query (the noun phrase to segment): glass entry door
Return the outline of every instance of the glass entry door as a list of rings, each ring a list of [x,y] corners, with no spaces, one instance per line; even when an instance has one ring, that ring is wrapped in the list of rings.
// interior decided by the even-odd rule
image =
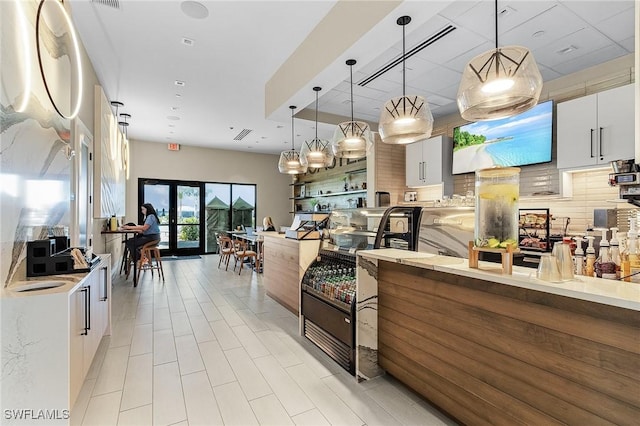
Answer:
[[[190,255],[203,253],[202,235],[203,231],[200,220],[203,207],[201,184],[197,182],[191,182],[162,180],[140,179],[139,184],[139,196],[140,204],[150,203],[154,206],[160,220],[161,241],[160,247],[162,255]],[[141,224],[142,217],[140,212],[139,220]]]

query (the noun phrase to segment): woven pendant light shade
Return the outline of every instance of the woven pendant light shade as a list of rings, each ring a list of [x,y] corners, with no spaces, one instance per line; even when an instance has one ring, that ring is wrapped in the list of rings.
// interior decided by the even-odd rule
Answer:
[[[331,166],[334,160],[334,155],[329,141],[323,140],[318,138],[318,100],[320,87],[314,87],[313,89],[316,93],[316,102],[315,109],[316,113],[315,120],[315,138],[310,141],[305,141],[302,146],[300,154],[300,163],[310,168],[319,168]]]
[[[495,0],[495,32],[496,48],[477,56],[470,61],[464,69],[457,97],[457,103],[461,116],[468,121],[477,121],[492,120],[509,117],[522,113],[535,106],[538,102],[542,88],[543,80],[533,56],[527,48],[519,46],[511,46],[499,47],[498,40],[498,6]]]
[[[403,68],[402,72],[403,78],[403,82],[402,86],[403,96],[394,98],[386,102],[381,112],[378,129],[382,141],[387,144],[407,144],[416,142],[421,140],[428,139],[431,135],[433,127],[433,117],[427,102],[422,96],[414,95],[407,96],[405,93],[406,84],[405,47],[405,26],[411,22],[410,16],[403,16],[397,19],[397,24],[401,26],[403,31],[402,36],[402,62]]]
[[[278,164],[278,168],[280,173],[293,175],[306,173],[308,167],[300,163],[300,155],[294,148],[294,114],[295,106],[290,106],[291,112],[292,128],[292,146],[290,150],[281,152]]]
[[[353,108],[353,73],[352,68],[356,63],[355,59],[350,59],[345,62],[350,67],[351,107],[351,121],[343,122],[338,125],[334,133],[333,141],[331,147],[336,158],[357,159],[366,157],[367,153],[373,145],[371,132],[368,124],[361,121],[354,121]]]

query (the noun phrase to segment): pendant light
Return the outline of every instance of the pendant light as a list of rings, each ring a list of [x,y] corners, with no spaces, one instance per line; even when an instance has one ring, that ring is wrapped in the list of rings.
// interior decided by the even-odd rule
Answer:
[[[292,145],[291,150],[281,152],[278,164],[278,168],[280,173],[293,175],[306,173],[307,169],[307,166],[302,165],[300,161],[300,155],[294,148],[294,111],[297,106],[290,106],[291,112],[291,122],[292,120],[291,131],[292,135],[291,142]]]
[[[338,158],[355,159],[364,158],[372,145],[371,132],[368,124],[361,121],[354,121],[353,106],[353,73],[352,68],[356,63],[355,59],[350,59],[345,62],[350,67],[351,109],[351,121],[340,123],[334,133],[332,148],[334,155]]]
[[[383,142],[389,144],[407,144],[430,138],[433,127],[433,116],[425,99],[421,96],[416,95],[406,96],[405,92],[406,88],[405,45],[405,27],[412,19],[408,16],[403,16],[397,19],[397,24],[402,27],[402,74],[403,78],[402,89],[402,96],[393,98],[386,103],[381,113],[379,123],[379,130],[380,136]]]
[[[329,166],[333,163],[334,157],[329,141],[318,139],[318,105],[319,91],[322,90],[321,87],[314,87],[313,89],[316,93],[315,116],[315,137],[313,140],[304,142],[300,154],[300,161],[302,165],[311,168],[320,168]]]
[[[533,56],[527,48],[520,46],[508,46],[500,48],[498,42],[498,6],[495,0],[495,48],[472,59],[464,69],[457,97],[458,108],[462,117],[469,121],[478,121],[498,119],[513,116],[528,110],[537,104],[542,89],[543,81]]]

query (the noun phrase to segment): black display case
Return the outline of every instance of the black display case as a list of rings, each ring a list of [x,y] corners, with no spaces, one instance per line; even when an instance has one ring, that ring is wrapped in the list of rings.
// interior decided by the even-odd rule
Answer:
[[[301,308],[303,335],[315,344],[351,374],[355,375],[355,344],[356,258],[355,254],[340,251],[320,250],[317,258],[309,267],[303,277],[301,285]]]

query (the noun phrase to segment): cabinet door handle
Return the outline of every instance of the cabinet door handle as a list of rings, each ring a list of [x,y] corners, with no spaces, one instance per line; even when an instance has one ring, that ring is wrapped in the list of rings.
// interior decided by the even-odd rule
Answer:
[[[421,162],[419,162],[418,165],[418,172],[419,176],[418,179],[420,180],[422,179],[421,174]]]
[[[87,328],[86,326],[87,331],[91,329],[91,300],[90,302],[91,296],[91,287],[87,285],[87,291],[88,289],[87,296],[87,311],[86,309],[87,315],[86,317],[87,321]]]
[[[103,286],[104,292],[104,297],[100,297],[100,301],[107,301],[108,297],[108,283],[107,285],[108,279],[108,270],[107,266],[102,268],[104,274],[103,276],[103,280],[104,288]]]
[[[594,154],[593,150],[594,142],[593,144],[594,133],[595,129],[591,128],[593,129],[590,129],[590,157],[593,158],[594,158]]]
[[[88,309],[88,302],[89,298],[87,294],[88,291],[88,287],[84,287],[79,291],[83,292],[84,296],[84,331],[80,334],[83,335],[88,335],[88,315],[87,317]]]
[[[603,127],[599,127],[599,155],[601,156],[605,155],[603,153]]]
[[[423,180],[426,181],[426,162],[425,160],[422,164],[423,172]]]

